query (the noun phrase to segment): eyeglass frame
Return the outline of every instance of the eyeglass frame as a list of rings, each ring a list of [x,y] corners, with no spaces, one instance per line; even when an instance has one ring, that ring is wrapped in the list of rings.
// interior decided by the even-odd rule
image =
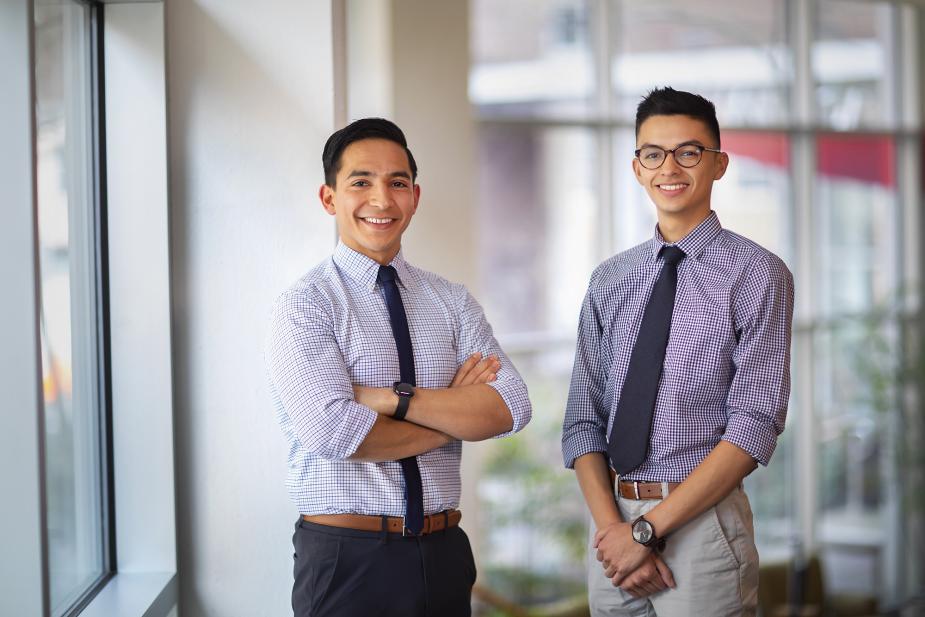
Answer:
[[[679,145],[672,149],[666,149],[656,145],[647,145],[637,149],[634,152],[634,156],[642,167],[650,171],[659,169],[665,162],[670,154],[678,166],[686,169],[690,169],[697,166],[702,160],[702,155],[704,151],[712,152],[722,154],[723,150],[708,147],[697,143],[688,142]],[[647,148],[656,148],[664,152],[665,155],[661,162],[655,167],[650,168],[645,165],[640,157],[641,151]],[[695,147],[699,152],[699,158],[695,164],[688,166],[684,165],[676,158],[675,154],[676,150],[687,147]]]

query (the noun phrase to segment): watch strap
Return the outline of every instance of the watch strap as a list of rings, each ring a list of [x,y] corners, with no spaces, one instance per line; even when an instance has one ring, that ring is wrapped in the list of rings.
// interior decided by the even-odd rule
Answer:
[[[410,403],[410,395],[398,393],[399,400],[393,418],[393,419],[398,420],[404,420],[408,410]]]
[[[399,398],[396,409],[392,417],[396,420],[404,420],[409,408],[410,400],[414,393],[413,387],[411,384],[407,384],[400,382],[395,382],[393,385],[393,390]],[[404,385],[406,388],[399,387]]]

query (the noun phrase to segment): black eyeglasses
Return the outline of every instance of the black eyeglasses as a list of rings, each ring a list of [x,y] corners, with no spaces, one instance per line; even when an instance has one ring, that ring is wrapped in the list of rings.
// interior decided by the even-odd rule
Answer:
[[[696,144],[684,144],[668,151],[658,146],[648,146],[635,150],[635,156],[643,167],[650,170],[659,169],[670,152],[679,166],[686,168],[695,167],[701,160],[703,151],[721,153],[721,150],[707,147]]]

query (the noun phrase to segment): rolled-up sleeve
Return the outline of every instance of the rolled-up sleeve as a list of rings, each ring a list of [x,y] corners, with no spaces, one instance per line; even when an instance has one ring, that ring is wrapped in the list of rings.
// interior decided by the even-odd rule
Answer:
[[[266,349],[266,360],[271,389],[275,391],[299,441],[306,451],[325,459],[345,459],[353,455],[371,430],[377,415],[374,411],[355,402],[353,389],[341,351],[335,339],[332,318],[304,292],[290,291],[278,298],[272,314]]]
[[[785,425],[790,391],[790,360],[794,289],[792,275],[783,263],[771,254],[764,259],[756,261],[736,299],[735,308],[738,324],[738,343],[732,357],[735,371],[727,398],[728,423],[723,439],[738,446],[763,465],[768,464]]]
[[[591,452],[607,452],[606,431],[609,413],[604,403],[604,396],[607,372],[602,365],[600,351],[602,328],[599,317],[594,305],[593,292],[596,277],[592,277],[590,285],[583,302],[580,315],[575,358],[563,424],[562,449],[565,468],[574,468],[575,459]]]
[[[513,423],[513,430],[498,435],[499,438],[518,432],[528,424],[532,416],[532,409],[526,385],[511,361],[503,351],[493,335],[493,331],[480,305],[465,288],[461,287],[459,291],[459,329],[457,333],[457,365],[461,365],[471,354],[478,352],[484,357],[494,355],[501,361],[496,380],[487,384],[498,392],[510,412]]]

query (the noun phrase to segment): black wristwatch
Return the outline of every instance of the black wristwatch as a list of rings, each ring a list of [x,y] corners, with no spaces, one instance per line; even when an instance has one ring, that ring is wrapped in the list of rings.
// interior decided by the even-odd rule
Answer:
[[[640,516],[632,522],[632,538],[638,543],[646,547],[658,549],[659,545],[664,545],[662,540],[658,538],[653,525],[642,516]]]
[[[402,382],[395,382],[393,385],[393,391],[398,395],[399,399],[393,418],[397,420],[403,420],[405,417],[409,408],[410,400],[414,395],[415,391],[415,387],[410,384]]]

